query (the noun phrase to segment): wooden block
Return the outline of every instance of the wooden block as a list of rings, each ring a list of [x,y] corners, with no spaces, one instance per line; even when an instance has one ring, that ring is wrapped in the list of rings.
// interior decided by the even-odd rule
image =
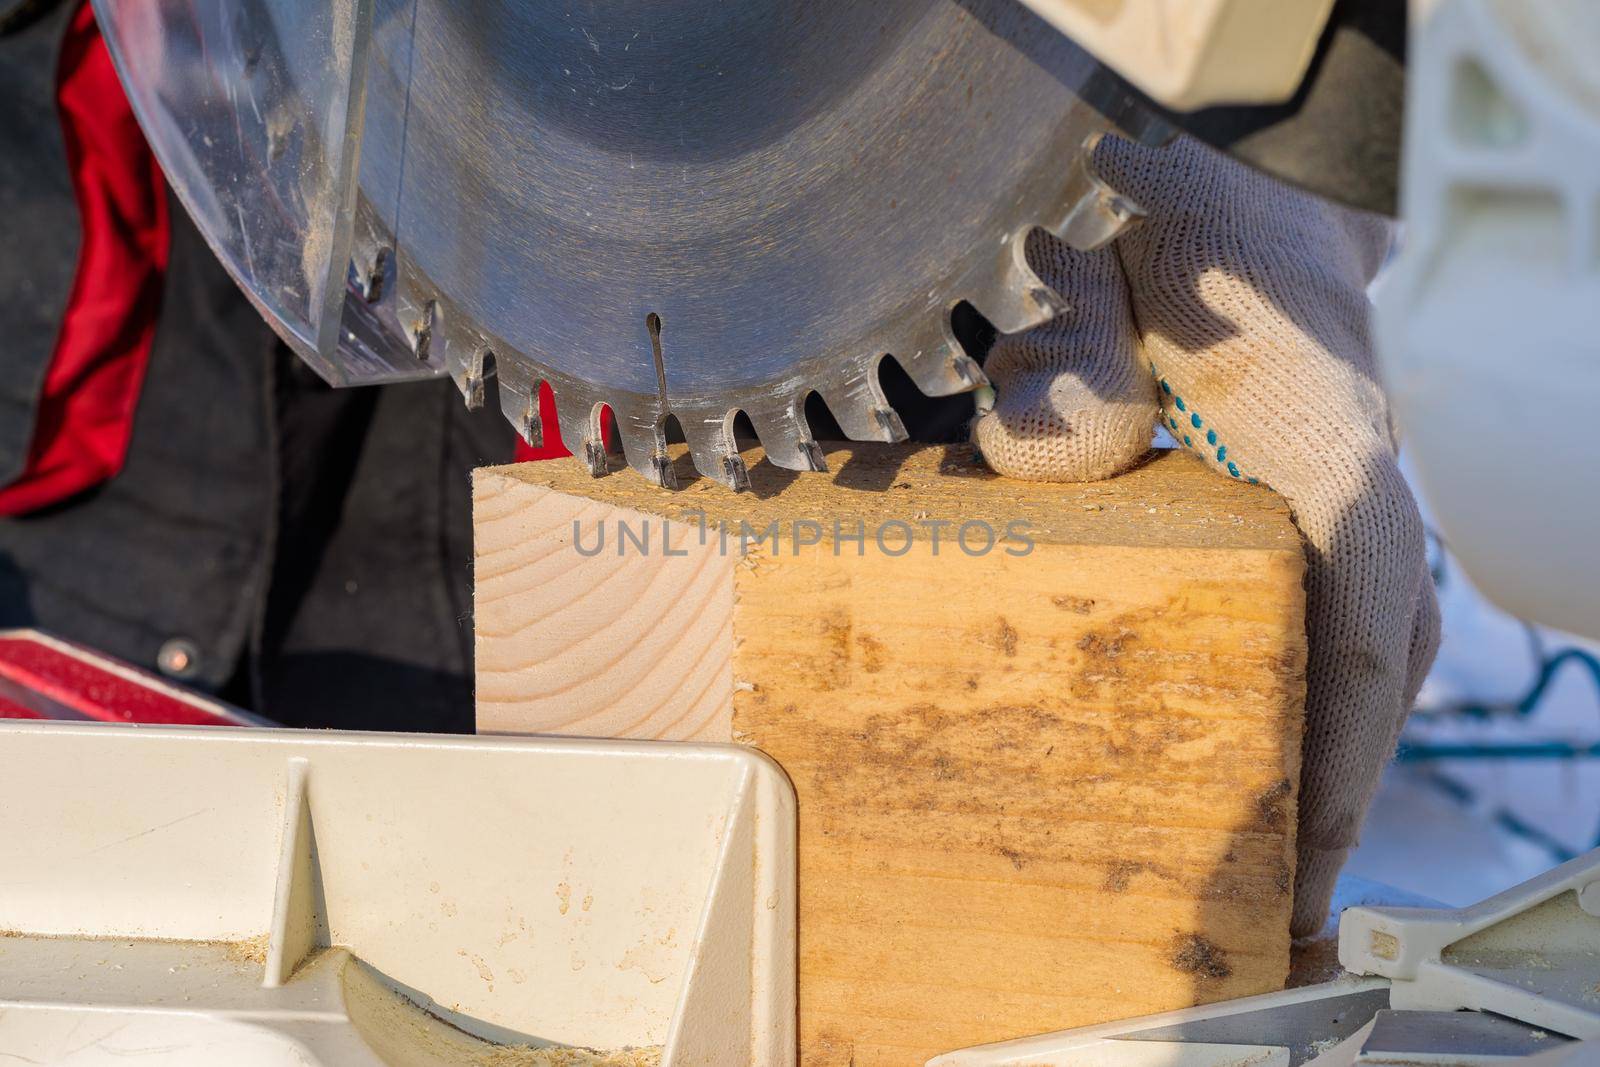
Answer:
[[[627,473],[595,480],[574,462],[481,469],[475,476],[479,730],[740,741],[756,745],[785,767],[800,797],[800,1038],[803,1064],[913,1064],[952,1048],[1276,989],[1285,977],[1303,696],[1302,548],[1284,507],[1272,493],[1223,480],[1186,455],[1165,454],[1114,481],[1066,487],[1015,483],[980,470],[965,447],[845,445],[829,449],[830,475],[794,475],[751,460],[751,491],[736,495],[703,479],[671,494]]]

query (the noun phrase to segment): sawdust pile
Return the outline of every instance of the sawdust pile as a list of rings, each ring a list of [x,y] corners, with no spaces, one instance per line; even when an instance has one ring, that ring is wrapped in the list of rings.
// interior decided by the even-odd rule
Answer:
[[[255,937],[239,941],[221,943],[229,960],[236,963],[247,963],[265,966],[269,944],[269,935],[264,933]]]
[[[663,1049],[659,1046],[611,1052],[597,1052],[592,1050],[569,1048],[537,1048],[529,1046],[504,1046],[482,1053],[473,1060],[474,1067],[660,1067]]]

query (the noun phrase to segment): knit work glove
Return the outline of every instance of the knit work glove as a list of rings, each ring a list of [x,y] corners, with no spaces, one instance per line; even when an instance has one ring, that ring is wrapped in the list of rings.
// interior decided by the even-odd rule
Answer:
[[[1404,719],[1437,649],[1439,620],[1418,509],[1396,463],[1395,445],[1371,350],[1367,288],[1388,247],[1385,221],[1336,207],[1277,182],[1187,138],[1161,150],[1107,137],[1096,151],[1095,164],[1104,181],[1146,209],[1146,219],[1106,250],[1080,254],[1040,231],[1029,244],[1030,259],[1044,280],[1066,299],[1068,311],[1030,332],[998,338],[984,367],[995,388],[994,407],[974,421],[974,438],[989,465],[1002,474],[1033,480],[1072,481],[1107,478],[1145,455],[1156,419],[1218,475],[1270,486],[1287,500],[1307,551],[1307,695],[1292,932],[1313,934],[1325,920],[1335,879],[1356,837]]]

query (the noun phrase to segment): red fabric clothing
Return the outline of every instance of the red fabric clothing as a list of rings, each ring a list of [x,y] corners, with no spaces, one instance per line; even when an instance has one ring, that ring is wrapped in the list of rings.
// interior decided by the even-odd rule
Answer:
[[[164,178],[123,91],[88,2],[75,15],[63,43],[58,71],[58,108],[82,226],[82,240],[73,288],[41,391],[27,464],[18,479],[0,489],[0,515],[22,514],[62,501],[115,475],[123,465],[156,326],[170,239]],[[517,440],[516,460],[541,460],[571,455],[561,439],[551,387],[541,383],[539,404],[545,443],[536,448]],[[603,413],[604,438],[611,439],[610,411]]]
[[[516,441],[515,462],[542,460],[570,456],[571,452],[564,444],[560,433],[556,407],[552,391],[548,383],[541,382],[539,396],[539,412],[542,429],[543,442],[538,448],[530,446],[519,436]],[[613,437],[612,411],[607,407],[602,411],[601,428],[603,440],[609,445]]]
[[[123,92],[87,2],[76,13],[62,45],[57,80],[60,121],[81,220],[82,238],[73,287],[42,387],[26,467],[16,480],[0,489],[0,514],[22,514],[63,500],[114,476],[123,465],[156,326],[169,248],[169,219],[164,179]]]

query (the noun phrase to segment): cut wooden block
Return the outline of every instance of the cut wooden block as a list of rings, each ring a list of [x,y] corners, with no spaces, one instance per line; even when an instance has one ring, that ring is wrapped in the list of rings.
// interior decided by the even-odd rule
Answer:
[[[830,475],[794,475],[751,460],[751,491],[737,495],[703,479],[669,494],[628,473],[595,480],[575,462],[480,469],[475,479],[479,730],[748,742],[784,766],[800,797],[800,1032],[803,1064],[912,1064],[953,1048],[1279,988],[1286,973],[1304,669],[1301,543],[1277,497],[1221,478],[1185,455],[1165,454],[1114,481],[1066,487],[1013,482],[982,472],[964,447],[845,445],[829,449]]]

